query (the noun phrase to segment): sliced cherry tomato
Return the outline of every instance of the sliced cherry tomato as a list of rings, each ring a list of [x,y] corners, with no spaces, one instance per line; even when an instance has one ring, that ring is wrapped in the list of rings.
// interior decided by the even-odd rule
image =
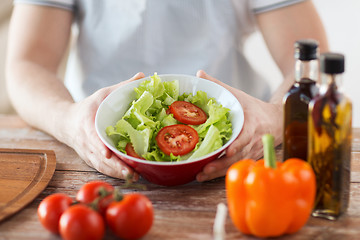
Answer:
[[[104,215],[107,207],[113,200],[112,194],[114,190],[114,187],[108,183],[103,181],[92,181],[83,185],[78,192],[76,196],[76,200],[82,203],[86,204],[90,204],[96,199],[102,196],[103,193],[104,198],[103,198],[98,202],[97,206],[95,206],[100,214]],[[106,196],[104,195],[109,194]]]
[[[51,195],[50,195],[43,199],[39,205],[37,211],[38,217],[41,223],[44,227],[45,228],[53,233],[58,234],[59,232],[59,221],[61,216],[70,206],[73,202],[72,198],[65,194],[61,193],[56,193]]]
[[[166,114],[171,114],[170,108],[169,107],[166,111]]]
[[[172,125],[162,128],[159,132],[156,137],[157,144],[164,153],[168,155],[171,153],[176,156],[180,155],[184,155],[192,151],[195,147],[199,140],[198,134],[196,130],[191,127],[186,125],[176,124],[177,125]]]
[[[150,229],[153,223],[153,207],[151,201],[145,196],[141,194],[137,193],[130,194],[124,195],[124,198],[120,201],[111,203],[106,212],[106,220],[107,224],[110,228],[119,238],[127,240],[132,239],[138,239],[145,235]]]
[[[125,150],[127,154],[127,155],[137,158],[141,159],[145,159],[144,158],[138,155],[135,151],[132,144],[131,143],[127,143],[126,148],[125,146]]]
[[[59,224],[60,234],[63,239],[68,240],[88,240],[90,239],[95,240],[99,240],[103,238],[105,230],[105,224],[103,218],[100,214],[89,207],[82,204],[78,204],[72,206],[65,211],[61,216]]]
[[[170,111],[173,115],[175,119],[182,123],[187,124],[194,125],[198,125],[203,123],[207,121],[207,116],[205,112],[200,108],[193,104],[189,102],[183,101],[174,101],[169,107]]]

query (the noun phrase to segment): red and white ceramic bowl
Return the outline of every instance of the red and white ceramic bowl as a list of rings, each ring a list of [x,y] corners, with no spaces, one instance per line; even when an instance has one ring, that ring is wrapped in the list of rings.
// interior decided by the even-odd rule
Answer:
[[[168,74],[164,75],[159,75],[162,81],[168,81],[179,80],[180,94],[185,93],[190,93],[195,94],[200,90],[206,92],[209,97],[215,98],[217,102],[230,109],[230,118],[232,122],[232,136],[228,142],[219,149],[209,154],[199,158],[187,161],[175,162],[157,162],[138,159],[125,154],[117,150],[112,140],[107,135],[105,130],[108,126],[113,125],[121,118],[129,107],[129,105],[135,98],[134,88],[138,86],[142,81],[151,79],[149,77],[137,80],[124,85],[114,91],[102,102],[97,111],[95,122],[96,131],[103,143],[110,149],[123,161],[131,167],[148,181],[159,185],[168,186],[180,185],[188,183],[194,180],[196,176],[203,168],[206,164],[222,155],[239,134],[243,126],[244,120],[244,113],[241,105],[234,95],[222,86],[208,80],[189,75]]]

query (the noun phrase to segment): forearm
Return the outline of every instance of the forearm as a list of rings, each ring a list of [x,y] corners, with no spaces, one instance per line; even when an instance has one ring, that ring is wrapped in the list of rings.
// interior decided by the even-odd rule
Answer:
[[[61,61],[66,51],[71,31],[71,25],[73,16],[72,12],[60,9],[20,3],[15,4],[9,28],[9,38],[7,50],[6,65],[6,77],[8,92],[11,100],[16,110],[23,119],[33,126],[49,133],[64,142],[66,117],[70,109],[69,107],[73,101],[71,96],[63,84],[61,80],[57,78],[56,74]],[[53,121],[57,119],[61,119],[61,121]]]
[[[292,71],[289,75],[283,77],[283,81],[282,82],[279,86],[274,92],[271,97],[269,101],[270,103],[275,104],[279,106],[282,106],[282,102],[283,98],[286,93],[294,83],[294,75]]]
[[[295,66],[294,51],[294,44],[297,40],[307,38],[318,40],[320,52],[328,51],[328,44],[324,27],[312,1],[308,0],[291,6],[259,14],[256,17],[259,27],[270,52],[283,77],[283,83],[275,92],[270,102],[278,104],[281,103],[282,97],[294,82],[294,70]]]
[[[101,89],[83,100],[75,103],[63,82],[55,75],[68,47],[73,17],[73,12],[58,8],[19,3],[14,5],[14,9],[9,30],[9,35],[6,70],[7,86],[10,97],[15,108],[21,117],[31,125],[48,133],[75,150],[78,155],[90,166],[105,174],[115,177],[125,178],[127,174],[134,174],[133,170],[121,162],[101,141],[96,132],[95,125],[95,116],[98,106],[118,85]],[[138,78],[144,77],[143,74],[138,74]]]
[[[55,73],[35,63],[24,60],[17,60],[19,61],[10,62],[7,67],[7,86],[9,95],[15,109],[22,118],[31,125],[48,133],[54,136],[61,141],[65,142],[65,136],[68,131],[65,129],[68,112],[70,111],[73,100],[71,96],[60,79],[58,79]]]

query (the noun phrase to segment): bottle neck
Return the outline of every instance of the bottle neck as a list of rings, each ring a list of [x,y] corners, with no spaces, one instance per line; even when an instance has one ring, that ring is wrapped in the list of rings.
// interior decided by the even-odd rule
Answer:
[[[321,87],[323,90],[329,88],[330,86],[333,88],[334,88],[339,91],[342,91],[343,81],[343,75],[342,73],[338,74],[335,74],[321,73]]]
[[[317,82],[318,78],[318,61],[317,59],[305,61],[306,60],[301,60],[297,59],[295,63],[295,79],[298,83],[301,79],[306,78],[307,78]]]

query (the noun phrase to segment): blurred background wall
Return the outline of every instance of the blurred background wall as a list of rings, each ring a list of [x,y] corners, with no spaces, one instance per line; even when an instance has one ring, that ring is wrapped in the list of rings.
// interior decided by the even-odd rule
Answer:
[[[8,113],[13,111],[9,101],[8,96],[6,92],[5,83],[4,64],[5,66],[5,55],[7,43],[7,36],[9,20],[11,14],[12,6],[12,0],[0,0],[0,113]]]
[[[347,94],[353,101],[353,125],[360,128],[360,13],[360,0],[349,0],[345,1],[339,0],[312,0],[316,6],[325,26],[330,44],[331,50],[345,54],[346,60],[346,71],[344,75],[344,89]],[[256,33],[250,37],[250,41],[247,44],[245,50],[251,62],[254,66],[271,84],[273,90],[281,83],[281,76],[273,62],[265,46],[260,34]],[[0,113],[12,113],[13,110],[8,99],[5,87],[4,74],[4,67],[8,28],[9,20],[12,8],[12,0],[0,0]]]
[[[353,127],[360,127],[360,0],[313,0],[325,27],[329,42],[331,51],[339,52],[345,54],[345,69],[343,85],[345,93],[350,97],[353,102]],[[248,56],[255,67],[272,85],[273,90],[281,83],[281,76],[273,62],[265,46],[260,34],[257,33],[252,36],[245,49]]]

